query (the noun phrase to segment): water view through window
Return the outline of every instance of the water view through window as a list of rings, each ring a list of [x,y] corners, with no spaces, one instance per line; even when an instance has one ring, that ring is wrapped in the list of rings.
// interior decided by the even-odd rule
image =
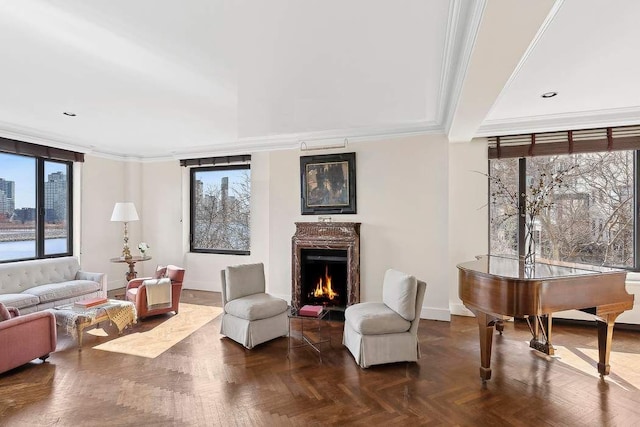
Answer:
[[[50,161],[34,157],[0,153],[0,261],[40,258],[44,256],[70,253],[69,213],[70,187],[68,180],[71,165],[67,162]],[[45,238],[38,239],[38,226],[43,227],[44,232],[39,235]]]

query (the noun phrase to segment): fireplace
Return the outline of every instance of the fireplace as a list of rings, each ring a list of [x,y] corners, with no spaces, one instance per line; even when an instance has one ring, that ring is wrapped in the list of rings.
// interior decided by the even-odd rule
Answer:
[[[346,249],[303,249],[301,251],[301,276],[300,305],[319,305],[345,307],[347,303],[348,258]]]
[[[332,310],[343,310],[346,306],[351,305],[360,301],[360,266],[359,253],[360,223],[331,223],[321,222],[313,223],[296,223],[296,232],[292,239],[292,306],[299,307],[307,304],[314,305],[322,305]]]

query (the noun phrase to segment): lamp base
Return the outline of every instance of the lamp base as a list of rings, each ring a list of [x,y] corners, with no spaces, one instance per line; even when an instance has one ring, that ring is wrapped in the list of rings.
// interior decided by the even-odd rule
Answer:
[[[129,241],[128,235],[128,231],[127,222],[124,222],[124,242],[122,254],[124,259],[131,259],[132,257],[128,244],[128,239]]]

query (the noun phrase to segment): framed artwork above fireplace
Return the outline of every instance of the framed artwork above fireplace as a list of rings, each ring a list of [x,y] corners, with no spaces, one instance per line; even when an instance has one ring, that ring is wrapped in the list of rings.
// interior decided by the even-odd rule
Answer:
[[[357,214],[356,203],[356,175],[355,152],[349,153],[309,156],[300,156],[301,189],[301,211],[302,215],[326,214]]]

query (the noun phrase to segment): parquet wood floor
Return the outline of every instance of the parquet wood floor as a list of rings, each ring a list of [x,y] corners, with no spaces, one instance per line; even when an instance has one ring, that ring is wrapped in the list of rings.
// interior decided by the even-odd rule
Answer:
[[[494,337],[493,378],[483,387],[478,375],[479,359],[478,331],[474,318],[454,317],[450,323],[422,320],[419,329],[422,357],[418,363],[399,363],[361,370],[341,343],[342,323],[332,322],[328,327],[333,342],[324,348],[322,365],[314,352],[305,348],[292,350],[291,358],[287,358],[287,338],[280,338],[249,351],[219,335],[219,319],[214,320],[154,360],[92,349],[94,345],[113,338],[86,335],[83,352],[78,352],[73,341],[61,333],[57,350],[45,364],[35,361],[28,365],[0,375],[0,426],[203,426],[394,425],[475,426],[492,425],[611,426],[638,425],[640,419],[640,331],[616,329],[613,342],[612,374],[603,381],[596,374],[595,363],[586,355],[597,347],[595,325],[554,324],[555,344],[580,361],[589,361],[588,369],[584,370],[571,366],[561,359],[546,359],[528,348],[529,333],[525,323],[506,323],[504,335]],[[185,290],[183,302],[220,306],[220,294]],[[138,324],[133,331],[147,330],[167,318],[162,316]]]

